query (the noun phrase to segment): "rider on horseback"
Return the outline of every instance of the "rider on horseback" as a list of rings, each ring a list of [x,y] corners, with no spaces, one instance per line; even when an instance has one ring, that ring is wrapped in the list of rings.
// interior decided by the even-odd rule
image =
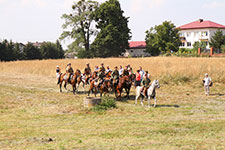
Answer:
[[[70,78],[71,79],[74,72],[73,68],[71,67],[71,63],[68,63],[66,68],[67,78],[67,82],[70,82]]]
[[[147,96],[147,90],[150,87],[151,80],[148,78],[148,75],[146,74],[144,76],[143,80],[142,81],[142,85],[145,86],[142,88],[141,92],[143,92],[143,94],[144,96]],[[144,91],[144,92],[143,91]]]
[[[128,76],[129,74],[128,67],[126,65],[124,71],[123,69],[123,74],[124,76]]]
[[[91,69],[89,65],[89,62],[88,64],[87,62],[86,67],[84,70],[84,75],[89,76],[91,73]]]
[[[115,66],[115,70],[112,72],[112,76],[111,79],[115,79],[117,83],[119,78],[119,73],[118,68],[119,67]]]
[[[100,85],[104,82],[105,72],[104,64],[102,63],[100,68],[100,72],[99,76],[100,80],[99,86],[100,88]]]

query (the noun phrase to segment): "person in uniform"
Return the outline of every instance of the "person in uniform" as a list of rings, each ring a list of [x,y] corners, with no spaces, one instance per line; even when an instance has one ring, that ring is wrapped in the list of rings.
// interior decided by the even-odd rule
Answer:
[[[67,78],[67,82],[70,82],[70,80],[74,72],[73,67],[72,69],[71,63],[68,63],[66,68]]]
[[[86,66],[84,70],[84,76],[85,74],[88,78],[91,74],[91,69],[89,65],[89,64],[90,63],[86,64]]]
[[[151,81],[148,77],[146,73],[145,75],[141,83],[142,83],[143,87],[141,91],[142,91],[144,96],[147,96],[147,90],[150,86]]]
[[[129,74],[128,67],[126,65],[124,71],[123,69],[123,74],[124,76],[128,76]]]

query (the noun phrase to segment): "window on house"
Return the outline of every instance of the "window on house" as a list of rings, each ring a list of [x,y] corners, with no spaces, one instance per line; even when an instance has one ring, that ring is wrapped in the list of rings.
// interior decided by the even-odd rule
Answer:
[[[201,36],[206,37],[204,36],[208,36],[208,32],[206,31],[205,31],[201,33]]]
[[[133,53],[133,50],[131,50],[131,53]]]
[[[190,32],[188,32],[186,33],[187,37],[190,37]]]
[[[187,46],[190,47],[191,46],[191,42],[187,42]]]
[[[185,42],[181,42],[180,45],[182,47],[184,47],[185,46]]]

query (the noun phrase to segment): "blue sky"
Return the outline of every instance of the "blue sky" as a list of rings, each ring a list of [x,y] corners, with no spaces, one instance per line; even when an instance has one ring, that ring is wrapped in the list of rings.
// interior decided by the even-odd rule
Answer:
[[[20,42],[27,43],[27,41],[35,42],[36,41],[50,41],[55,42],[58,38],[62,32],[62,28],[63,20],[60,18],[63,13],[69,13],[71,10],[71,6],[75,0],[0,0],[0,39],[11,39],[16,42]],[[120,0],[121,6],[125,13],[124,16],[130,17],[129,22],[129,27],[132,33],[132,41],[144,41],[145,37],[145,31],[154,26],[160,24],[165,20],[173,22],[176,26],[179,26],[196,20],[200,18],[213,21],[217,23],[225,25],[225,0]],[[64,47],[71,41],[65,41]],[[97,0],[100,2],[104,2],[106,0]]]

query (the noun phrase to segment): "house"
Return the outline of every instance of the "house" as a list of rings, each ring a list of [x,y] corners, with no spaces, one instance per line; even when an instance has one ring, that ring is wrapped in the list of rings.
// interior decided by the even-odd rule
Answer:
[[[144,57],[151,56],[150,54],[145,52],[146,46],[146,45],[145,41],[130,41],[129,44],[129,49],[126,49],[124,54],[123,52],[123,56],[126,57]]]
[[[206,48],[209,49],[211,49],[210,48],[209,44],[210,40],[217,30],[220,29],[222,30],[225,35],[225,26],[211,21],[206,21],[202,19],[199,19],[199,20],[183,25],[177,28],[181,29],[180,30],[180,35],[181,43],[180,48],[193,48],[194,43],[197,42],[206,42]]]
[[[42,45],[46,42],[37,42],[37,41],[31,44],[34,44],[32,45],[38,48],[42,47],[40,46]]]

